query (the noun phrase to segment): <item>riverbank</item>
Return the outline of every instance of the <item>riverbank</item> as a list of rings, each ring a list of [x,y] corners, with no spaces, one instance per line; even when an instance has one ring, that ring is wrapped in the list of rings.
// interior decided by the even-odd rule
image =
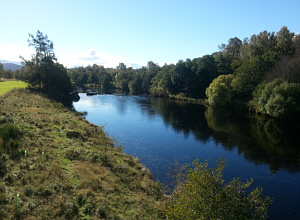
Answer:
[[[123,153],[122,148],[115,145],[114,141],[105,134],[101,127],[92,124],[85,120],[80,113],[68,109],[60,104],[49,99],[44,94],[22,89],[13,91],[1,100],[0,111],[0,121],[2,125],[6,122],[13,122],[21,132],[17,137],[20,144],[16,152],[12,155],[2,148],[0,171],[0,218],[7,219],[12,219],[18,216],[22,219],[33,219],[37,218],[44,219],[161,219],[163,211],[163,195],[160,185],[154,182],[151,173],[137,159]],[[17,210],[17,194],[19,194],[19,210]]]

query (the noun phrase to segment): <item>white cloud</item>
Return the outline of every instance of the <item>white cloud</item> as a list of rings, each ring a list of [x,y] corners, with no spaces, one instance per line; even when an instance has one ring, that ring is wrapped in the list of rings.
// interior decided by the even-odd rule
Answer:
[[[31,48],[24,46],[14,45],[2,43],[0,41],[0,59],[2,60],[6,60],[15,62],[19,62],[21,61],[20,56],[24,57],[26,59],[30,59],[32,54],[36,53],[35,52],[33,48]]]
[[[116,68],[120,63],[124,63],[127,67],[138,68],[146,65],[146,63],[144,64],[129,61],[124,57],[119,56],[104,52],[99,52],[95,49],[87,49],[89,50],[74,53],[63,56],[56,54],[58,58],[58,62],[69,68],[76,66],[84,66],[96,64],[98,65],[102,65],[106,67],[111,67]],[[26,59],[30,59],[32,54],[36,53],[35,52],[34,48],[23,46],[7,44],[0,42],[0,60],[5,60],[15,62],[21,62],[20,55]]]
[[[59,62],[70,68],[74,66],[84,66],[96,64],[98,65],[102,65],[106,67],[112,67],[114,68],[120,64],[118,63],[123,63],[127,65],[127,67],[131,67],[135,68],[138,66],[146,65],[144,64],[140,64],[132,62],[130,62],[124,57],[119,56],[104,52],[99,52],[95,49],[90,49],[85,51],[73,53],[58,59]]]

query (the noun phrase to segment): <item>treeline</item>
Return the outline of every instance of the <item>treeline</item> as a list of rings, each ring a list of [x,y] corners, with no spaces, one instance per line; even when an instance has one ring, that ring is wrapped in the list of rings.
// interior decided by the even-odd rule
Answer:
[[[29,61],[24,60],[26,64],[22,68],[13,72],[3,70],[0,64],[0,77],[7,78],[15,78],[23,80],[29,80],[30,84],[38,85],[49,90],[57,89],[67,94],[72,88],[65,74],[67,74],[75,86],[82,87],[88,83],[101,89],[103,93],[109,93],[119,90],[123,92],[137,95],[142,94],[150,94],[154,96],[173,96],[183,98],[207,99],[210,105],[234,108],[246,107],[260,113],[278,117],[297,117],[300,109],[300,35],[296,35],[284,26],[277,33],[264,31],[242,40],[236,37],[229,39],[227,44],[219,45],[219,51],[199,58],[180,60],[175,64],[166,64],[161,66],[149,60],[146,67],[138,69],[128,68],[124,63],[120,63],[116,68],[107,68],[95,64],[91,66],[74,68],[67,70],[61,65],[57,63],[53,51],[53,43],[39,31],[36,37],[30,35],[29,46],[35,46],[38,55]],[[43,51],[38,51],[40,42],[34,42],[40,37],[41,42],[45,41],[47,46]],[[45,49],[52,53],[45,53]]]
[[[2,63],[0,63],[0,78],[4,78],[9,79],[15,78],[15,72],[11,71],[13,70],[7,69],[9,70],[4,70],[4,68]]]
[[[284,26],[277,33],[264,31],[258,34],[254,34],[249,38],[245,38],[243,41],[236,37],[229,39],[227,44],[223,44],[219,46],[220,51],[199,58],[180,60],[175,64],[166,64],[161,67],[150,60],[146,66],[139,69],[128,68],[122,63],[115,69],[96,65],[69,69],[68,73],[74,83],[78,86],[89,84],[99,85],[103,92],[110,92],[118,89],[124,92],[134,94],[150,94],[156,96],[173,96],[203,99],[207,98],[210,105],[233,107],[243,104],[249,104],[251,108],[261,113],[279,117],[294,116],[300,109],[299,103],[300,90],[299,86],[300,80],[300,35],[296,35]]]
[[[4,66],[1,62],[0,64],[0,78],[11,79],[25,80],[27,79],[26,74],[26,67],[24,65],[22,66],[18,69],[14,71],[13,71],[10,69],[6,69],[5,71]]]
[[[128,68],[124,63],[120,63],[116,69],[110,68],[106,68],[96,65],[84,67],[80,67],[68,70],[69,75],[76,86],[81,86],[87,84],[99,85],[102,91],[105,92],[113,91],[117,89],[129,94],[150,94],[156,96],[165,96],[183,94],[188,97],[197,98],[205,98],[205,90],[213,80],[219,75],[224,73],[229,74],[233,72],[233,71],[229,64],[231,62],[230,57],[221,55],[216,57],[213,55],[207,55],[200,58],[184,60],[179,60],[177,64],[166,64],[161,67],[150,60],[146,66],[139,69]]]

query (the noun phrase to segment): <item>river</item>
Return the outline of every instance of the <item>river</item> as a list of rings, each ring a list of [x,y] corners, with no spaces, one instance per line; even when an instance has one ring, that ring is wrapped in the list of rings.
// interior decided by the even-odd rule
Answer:
[[[182,164],[192,163],[197,157],[204,162],[208,159],[212,165],[220,156],[227,159],[228,165],[224,172],[224,179],[228,181],[235,177],[240,177],[242,181],[253,178],[253,187],[263,186],[263,194],[274,198],[274,202],[270,207],[268,213],[271,219],[300,219],[300,122],[286,121],[229,112],[221,109],[206,108],[201,105],[166,99],[136,96],[116,95],[102,95],[88,96],[81,92],[79,101],[73,103],[74,108],[81,112],[87,112],[86,119],[97,125],[103,126],[108,135],[115,138],[118,144],[124,146],[124,152],[139,158],[144,165],[152,171],[154,178],[167,186],[172,180],[169,175],[175,162]]]

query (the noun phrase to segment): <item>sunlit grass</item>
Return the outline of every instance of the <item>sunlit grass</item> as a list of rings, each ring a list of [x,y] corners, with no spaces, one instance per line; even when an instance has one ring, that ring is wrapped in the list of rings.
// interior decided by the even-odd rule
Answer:
[[[15,88],[26,88],[28,85],[28,83],[20,81],[3,81],[5,82],[0,82],[0,96],[6,93]]]
[[[0,219],[16,219],[16,195],[20,194],[20,207],[19,211],[20,219],[151,219],[161,219],[164,205],[164,199],[162,190],[158,184],[154,182],[151,173],[137,160],[130,156],[123,153],[121,147],[117,147],[112,139],[100,127],[90,123],[79,113],[66,108],[61,104],[48,99],[45,94],[32,90],[18,89],[6,94],[0,101],[0,127],[6,120],[12,120],[21,132],[18,138],[20,144],[14,158],[3,150],[0,154]]]

